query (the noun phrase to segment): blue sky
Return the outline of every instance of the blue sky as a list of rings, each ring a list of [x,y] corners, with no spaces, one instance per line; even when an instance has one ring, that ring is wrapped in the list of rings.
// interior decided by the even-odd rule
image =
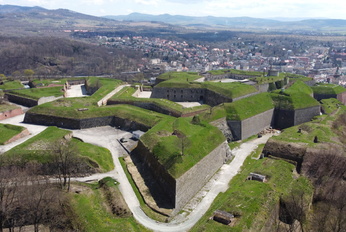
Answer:
[[[325,18],[346,19],[346,2],[342,0],[253,0],[0,0],[0,4],[6,4],[26,6],[40,6],[49,9],[55,9],[62,8],[96,16],[113,15],[126,15],[135,12],[158,15],[166,13],[174,15],[205,16],[209,16],[236,17],[245,16],[263,18],[286,17],[293,18]]]

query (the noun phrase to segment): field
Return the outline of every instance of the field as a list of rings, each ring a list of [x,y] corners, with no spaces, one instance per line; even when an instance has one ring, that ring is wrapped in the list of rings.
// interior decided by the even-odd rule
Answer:
[[[51,96],[58,97],[63,95],[62,87],[60,85],[59,87],[55,87],[39,88],[34,88],[18,90],[14,90],[10,92],[12,94],[35,100],[38,100],[43,97],[47,97]]]

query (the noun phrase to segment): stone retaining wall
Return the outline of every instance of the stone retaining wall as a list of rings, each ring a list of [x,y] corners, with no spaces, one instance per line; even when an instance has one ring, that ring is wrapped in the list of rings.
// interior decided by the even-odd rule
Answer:
[[[188,203],[219,169],[231,156],[231,152],[226,141],[216,148],[176,180],[175,206],[174,214],[179,213],[180,210]]]
[[[233,138],[235,140],[241,140],[245,139],[262,131],[263,130],[272,126],[273,122],[274,109],[271,109],[266,111],[249,118],[242,120],[227,120],[227,123],[230,128],[232,132]]]
[[[8,100],[8,101],[21,105],[29,107],[32,107],[38,105],[38,100],[35,100],[19,96],[10,93],[6,93],[5,96]]]
[[[63,128],[72,129],[83,129],[104,126],[113,126],[123,130],[133,131],[134,130],[139,130],[146,131],[150,128],[148,126],[126,119],[119,118],[114,116],[94,117],[93,118],[77,119],[60,117],[56,116],[44,115],[27,112],[25,115],[24,122],[27,123],[42,125],[51,126],[55,126]]]

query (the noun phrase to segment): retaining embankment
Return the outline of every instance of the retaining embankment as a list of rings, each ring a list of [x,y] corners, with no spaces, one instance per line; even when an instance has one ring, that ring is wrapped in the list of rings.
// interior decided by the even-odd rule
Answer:
[[[9,100],[8,101],[21,105],[29,107],[37,106],[38,104],[38,100],[36,100],[19,96],[9,93],[5,93],[5,97]]]
[[[20,108],[15,108],[17,109],[7,110],[9,111],[0,112],[0,120],[3,120],[8,118],[15,117],[15,116],[23,114],[23,110]]]
[[[30,131],[29,133],[28,129],[24,129],[24,130],[10,139],[8,141],[4,142],[4,145],[11,143],[26,136],[30,135]]]
[[[27,123],[42,125],[51,126],[55,126],[63,128],[72,129],[83,129],[104,126],[114,126],[120,129],[131,131],[134,130],[139,130],[146,131],[150,128],[143,124],[133,121],[113,116],[95,117],[80,119],[55,116],[38,114],[27,112],[24,118],[24,122]]]

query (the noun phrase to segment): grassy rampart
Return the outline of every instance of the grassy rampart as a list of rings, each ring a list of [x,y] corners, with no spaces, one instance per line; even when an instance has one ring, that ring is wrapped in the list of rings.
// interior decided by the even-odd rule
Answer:
[[[10,92],[11,94],[35,100],[39,100],[42,97],[47,97],[51,96],[58,97],[63,95],[62,87],[60,86],[56,87],[38,88],[25,89],[19,90],[14,90]]]
[[[227,119],[232,120],[243,120],[247,118],[249,118],[266,111],[274,108],[274,105],[272,100],[269,94],[267,93],[260,93],[262,94],[257,94],[257,95],[246,98],[230,103],[226,103],[224,104],[227,115]]]
[[[184,118],[172,119],[163,120],[141,137],[141,141],[150,149],[158,160],[174,178],[178,178],[219,145],[225,140],[223,134],[216,128],[206,123],[194,124],[192,123],[191,118]]]
[[[321,94],[330,95],[334,94],[336,95],[345,92],[346,90],[344,87],[338,85],[332,84],[319,84],[317,85],[312,87],[313,93],[316,94]]]

